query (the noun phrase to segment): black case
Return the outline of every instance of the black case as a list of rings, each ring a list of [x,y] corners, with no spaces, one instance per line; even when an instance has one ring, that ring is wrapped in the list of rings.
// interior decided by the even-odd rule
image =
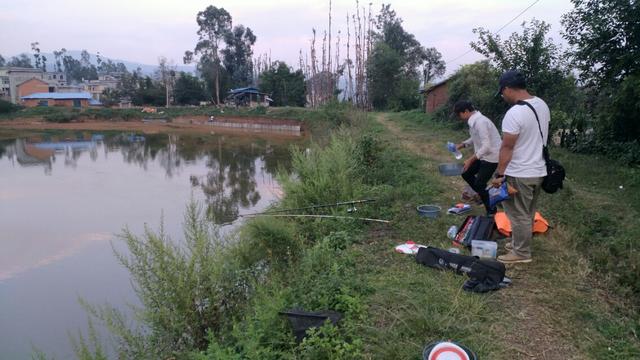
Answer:
[[[494,230],[496,229],[495,221],[493,217],[483,216],[475,216],[467,216],[460,227],[454,239],[454,243],[470,248],[472,240],[492,240]]]

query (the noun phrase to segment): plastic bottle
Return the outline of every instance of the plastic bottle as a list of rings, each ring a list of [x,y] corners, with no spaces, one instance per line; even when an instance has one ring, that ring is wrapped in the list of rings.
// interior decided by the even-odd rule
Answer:
[[[447,145],[448,150],[452,153],[457,160],[459,160],[463,157],[462,153],[458,150],[457,151],[456,146],[454,143],[450,142],[448,142]]]
[[[457,226],[453,225],[449,228],[449,229],[447,233],[448,238],[453,240],[455,237],[458,231],[458,230]]]

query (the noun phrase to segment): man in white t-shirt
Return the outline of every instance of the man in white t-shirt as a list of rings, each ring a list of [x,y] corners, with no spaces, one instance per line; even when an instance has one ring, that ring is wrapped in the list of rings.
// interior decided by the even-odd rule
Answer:
[[[546,144],[550,119],[550,112],[546,103],[541,99],[530,94],[526,89],[526,81],[524,75],[520,72],[513,69],[502,74],[499,83],[500,87],[498,92],[507,103],[513,105],[506,113],[502,123],[502,129],[503,137],[499,155],[499,161],[493,185],[497,187],[505,181],[518,192],[509,199],[503,202],[506,214],[511,223],[512,231],[512,241],[505,246],[510,252],[497,258],[504,263],[526,263],[531,262],[531,250],[532,230],[536,208],[536,202],[540,191],[542,180],[547,174],[545,162],[543,155],[543,144]]]
[[[459,119],[468,123],[470,137],[461,143],[456,145],[456,149],[473,146],[474,151],[472,155],[464,161],[463,173],[461,175],[473,190],[477,192],[481,199],[488,215],[492,215],[496,212],[496,208],[489,205],[489,196],[486,189],[487,183],[492,176],[498,165],[498,157],[501,140],[498,130],[492,121],[475,108],[471,102],[467,100],[460,100],[454,104],[454,112],[459,118]]]

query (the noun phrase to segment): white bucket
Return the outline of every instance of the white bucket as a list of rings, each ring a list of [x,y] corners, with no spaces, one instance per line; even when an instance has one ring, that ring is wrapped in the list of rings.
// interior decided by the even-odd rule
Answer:
[[[477,256],[481,258],[496,258],[497,252],[497,243],[492,241],[478,240],[471,240],[472,250],[472,256]]]

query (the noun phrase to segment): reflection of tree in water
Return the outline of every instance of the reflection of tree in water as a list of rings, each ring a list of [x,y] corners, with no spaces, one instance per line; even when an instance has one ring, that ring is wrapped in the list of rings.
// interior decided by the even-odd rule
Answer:
[[[172,134],[146,135],[121,134],[110,140],[108,145],[112,149],[119,149],[123,156],[124,162],[132,164],[137,164],[145,170],[148,169],[149,162],[157,160],[161,167],[164,168],[167,176],[172,177],[178,173],[182,163],[182,158],[178,151],[178,144],[179,136]]]
[[[233,221],[238,218],[239,206],[246,207],[254,206],[260,199],[255,178],[256,167],[255,163],[260,154],[258,149],[252,144],[248,146],[224,146],[222,138],[217,138],[217,149],[209,151],[207,165],[211,170],[200,180],[192,176],[192,183],[201,186],[206,198],[208,215],[217,223],[224,223]]]

